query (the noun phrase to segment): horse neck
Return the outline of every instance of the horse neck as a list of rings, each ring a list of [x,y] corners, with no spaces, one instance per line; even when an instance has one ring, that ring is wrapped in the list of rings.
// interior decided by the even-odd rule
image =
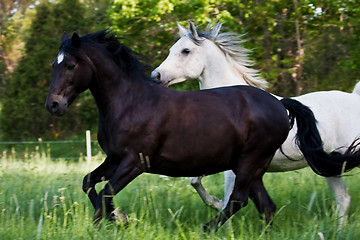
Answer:
[[[258,71],[254,69],[249,68],[237,62],[228,54],[223,52],[218,46],[211,42],[209,49],[212,49],[210,51],[206,51],[208,54],[205,67],[203,73],[199,78],[201,88],[206,89],[226,86],[241,85],[249,85],[261,88],[266,88],[267,82],[258,76]]]
[[[105,117],[109,114],[113,114],[115,111],[120,113],[124,107],[125,109],[132,98],[132,93],[137,92],[132,90],[138,87],[137,81],[132,79],[126,74],[115,64],[111,62],[103,62],[101,63],[97,62],[96,65],[95,76],[89,88],[93,96],[98,107],[99,112],[100,116]]]
[[[203,73],[199,78],[202,89],[207,89],[226,86],[239,85],[248,85],[243,76],[235,69],[233,64],[229,64],[226,56],[218,47],[214,45],[211,51],[206,51],[211,54],[206,57],[206,61]]]
[[[201,83],[202,89],[207,89],[226,86],[241,85],[248,85],[242,76],[235,71],[230,67],[222,62],[221,64],[220,62],[214,66],[210,65],[211,66],[206,66],[202,74],[199,79]]]

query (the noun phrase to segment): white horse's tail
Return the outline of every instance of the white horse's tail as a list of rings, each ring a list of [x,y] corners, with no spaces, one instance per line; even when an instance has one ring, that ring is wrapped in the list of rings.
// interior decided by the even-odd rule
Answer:
[[[352,93],[360,95],[360,81],[358,82],[357,82],[354,88]]]

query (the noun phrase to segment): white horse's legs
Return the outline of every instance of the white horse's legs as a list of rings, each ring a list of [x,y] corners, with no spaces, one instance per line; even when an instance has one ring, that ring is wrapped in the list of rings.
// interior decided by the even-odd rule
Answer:
[[[332,190],[334,194],[335,199],[336,199],[338,215],[339,217],[339,228],[341,228],[343,224],[346,219],[346,216],[350,206],[351,197],[347,191],[346,187],[341,176],[337,176],[339,177],[327,177],[325,178],[328,185]]]
[[[190,177],[190,182],[191,184],[195,189],[205,204],[210,207],[216,210],[221,210],[223,207],[223,201],[218,199],[218,198],[209,194],[204,188],[201,182],[201,178],[203,177]]]
[[[224,184],[225,182],[224,191],[224,203],[223,207],[225,207],[229,201],[230,196],[233,191],[235,182],[236,175],[234,174],[232,170],[229,170],[224,172]]]

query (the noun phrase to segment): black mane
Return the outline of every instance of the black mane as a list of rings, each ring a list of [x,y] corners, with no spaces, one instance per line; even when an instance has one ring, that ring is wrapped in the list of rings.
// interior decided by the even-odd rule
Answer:
[[[138,79],[144,79],[150,81],[150,77],[145,72],[152,69],[149,65],[143,63],[141,55],[132,50],[119,42],[121,38],[116,36],[116,33],[108,29],[106,29],[93,33],[91,33],[80,37],[80,47],[84,44],[90,48],[100,49],[108,56],[125,72],[130,73],[134,77]],[[71,39],[70,37],[69,39],[63,42],[60,48],[60,50],[67,52],[75,57],[80,58],[80,54],[77,47],[73,46]]]

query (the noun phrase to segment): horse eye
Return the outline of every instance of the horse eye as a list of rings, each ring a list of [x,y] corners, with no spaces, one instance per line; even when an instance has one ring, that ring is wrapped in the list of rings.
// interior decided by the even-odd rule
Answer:
[[[182,50],[182,53],[188,55],[190,53],[190,49],[186,48]]]
[[[73,63],[68,63],[67,65],[66,63],[66,68],[69,70],[73,70],[75,66],[75,64]]]

